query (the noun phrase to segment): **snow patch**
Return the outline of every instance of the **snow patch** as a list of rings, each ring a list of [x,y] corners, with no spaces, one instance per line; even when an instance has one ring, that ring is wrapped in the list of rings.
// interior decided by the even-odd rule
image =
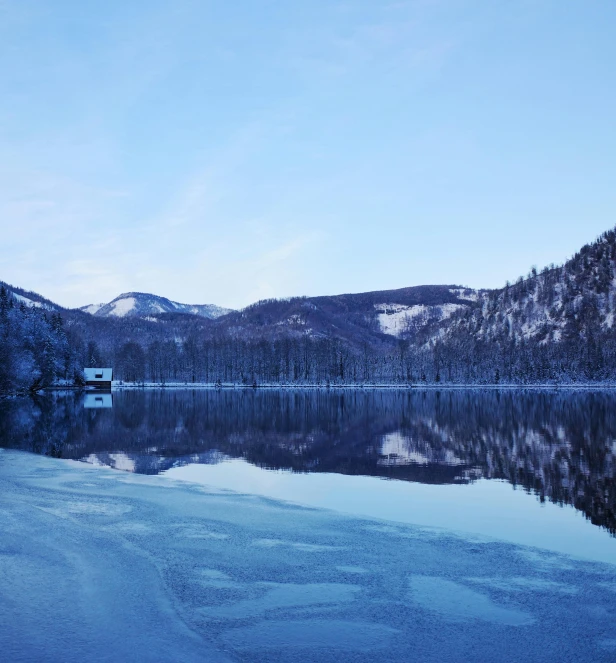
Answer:
[[[32,300],[24,296],[18,294],[12,291],[13,298],[19,302],[24,304],[30,307],[41,308],[49,309],[50,307],[46,306],[40,302]]]
[[[450,317],[456,311],[466,307],[462,304],[447,303],[439,305],[416,305],[408,306],[397,304],[376,304],[375,308],[378,312],[378,320],[381,332],[390,335],[398,337],[405,332],[412,326],[424,325],[430,322],[438,322]]]
[[[111,304],[112,308],[108,314],[118,317],[124,317],[134,309],[136,305],[136,300],[132,297],[129,297],[117,300]]]
[[[93,315],[97,313],[105,304],[103,303],[99,303],[101,304],[91,304],[83,307],[82,306],[80,310]]]
[[[511,626],[525,626],[533,624],[535,620],[533,616],[519,609],[498,605],[488,596],[468,588],[461,584],[437,577],[414,575],[409,580],[411,597],[420,608],[428,612],[435,613],[444,619],[460,622],[474,620],[484,621]]]

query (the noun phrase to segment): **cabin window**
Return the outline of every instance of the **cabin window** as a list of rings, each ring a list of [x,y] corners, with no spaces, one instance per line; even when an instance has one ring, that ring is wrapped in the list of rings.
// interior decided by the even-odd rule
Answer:
[[[100,373],[95,373],[95,379],[101,379],[103,378],[103,374],[102,372]]]

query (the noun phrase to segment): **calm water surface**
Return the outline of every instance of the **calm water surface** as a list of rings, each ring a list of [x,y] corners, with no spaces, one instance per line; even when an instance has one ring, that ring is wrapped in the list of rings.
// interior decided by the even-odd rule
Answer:
[[[478,391],[265,391],[147,390],[94,394],[58,393],[0,403],[0,446],[86,462],[142,474],[163,474],[178,479],[364,516],[464,531],[601,561],[616,561],[616,395],[610,392]]]

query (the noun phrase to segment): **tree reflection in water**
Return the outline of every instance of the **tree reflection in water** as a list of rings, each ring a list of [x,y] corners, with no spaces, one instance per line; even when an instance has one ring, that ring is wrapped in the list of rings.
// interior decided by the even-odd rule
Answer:
[[[112,409],[83,408],[83,395],[75,393],[52,393],[30,399],[0,401],[0,445],[64,458],[85,459],[141,473],[156,474],[178,464],[217,462],[225,457],[241,458],[262,468],[364,475],[435,484],[470,482],[478,478],[502,479],[536,494],[541,499],[574,506],[595,524],[616,533],[616,395],[611,392],[460,390],[393,391],[140,390],[114,393]],[[125,462],[118,463],[119,453]]]

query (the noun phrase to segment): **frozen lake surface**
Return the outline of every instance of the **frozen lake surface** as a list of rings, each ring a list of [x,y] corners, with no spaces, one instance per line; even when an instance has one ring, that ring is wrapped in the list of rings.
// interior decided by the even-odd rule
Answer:
[[[244,395],[129,393],[113,396],[113,407],[97,411],[70,395],[36,403],[15,401],[0,408],[0,437],[6,449],[0,452],[0,644],[4,661],[542,661],[613,661],[616,657],[616,541],[613,536],[614,444],[613,397],[607,394],[518,396],[456,395],[362,395],[340,402],[340,394],[281,396]]]

